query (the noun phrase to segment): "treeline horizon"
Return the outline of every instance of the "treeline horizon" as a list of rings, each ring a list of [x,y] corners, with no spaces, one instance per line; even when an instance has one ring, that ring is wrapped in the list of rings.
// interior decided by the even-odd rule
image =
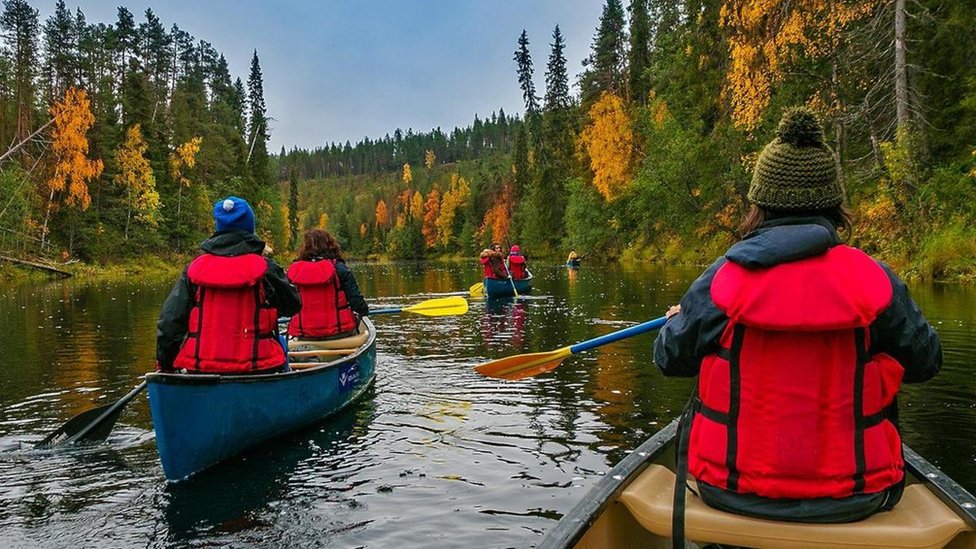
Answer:
[[[607,0],[578,81],[579,93],[570,93],[563,38],[557,26],[546,42],[545,89],[536,93],[534,61],[540,54],[524,31],[513,43],[513,83],[522,90],[525,109],[508,124],[508,146],[489,146],[473,125],[450,133],[413,134],[408,148],[395,136],[283,153],[278,160],[279,180],[295,176],[296,229],[324,225],[338,234],[350,254],[407,257],[474,254],[488,242],[520,243],[527,254],[561,256],[571,248],[598,256],[700,263],[710,261],[737,237],[736,229],[747,208],[746,194],[757,154],[775,135],[776,124],[786,108],[805,104],[817,113],[858,221],[849,241],[884,258],[907,274],[938,278],[972,277],[976,271],[976,191],[976,65],[976,42],[965,38],[976,25],[976,14],[953,1],[923,0],[908,4],[905,0],[762,2],[751,0]],[[468,192],[438,229],[439,201],[462,179]],[[437,161],[426,168],[427,150]]]

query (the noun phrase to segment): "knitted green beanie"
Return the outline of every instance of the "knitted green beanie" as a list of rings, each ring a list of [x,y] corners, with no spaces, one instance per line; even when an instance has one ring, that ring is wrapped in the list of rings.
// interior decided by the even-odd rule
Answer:
[[[843,203],[845,193],[839,182],[831,150],[824,143],[824,137],[816,116],[806,108],[799,107],[788,110],[783,116],[777,130],[777,137],[764,148],[757,161],[747,198],[754,204],[776,210],[818,210],[837,206]]]

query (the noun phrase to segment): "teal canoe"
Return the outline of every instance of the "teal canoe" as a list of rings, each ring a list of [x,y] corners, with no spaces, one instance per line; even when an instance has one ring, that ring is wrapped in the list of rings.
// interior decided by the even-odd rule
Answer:
[[[318,342],[289,342],[293,370],[289,372],[251,375],[225,375],[154,373],[147,375],[150,406],[159,454],[166,477],[172,481],[181,480],[275,437],[316,423],[346,407],[363,394],[375,380],[376,346],[375,328],[369,319],[363,319],[360,334],[347,339]],[[320,362],[300,363],[293,359],[298,356]]]
[[[512,282],[508,279],[495,279],[485,278],[484,281],[485,292],[488,298],[497,298],[512,297],[515,295],[512,287]],[[527,278],[523,279],[514,280],[515,288],[520,295],[530,293],[532,289],[532,275],[530,274]]]

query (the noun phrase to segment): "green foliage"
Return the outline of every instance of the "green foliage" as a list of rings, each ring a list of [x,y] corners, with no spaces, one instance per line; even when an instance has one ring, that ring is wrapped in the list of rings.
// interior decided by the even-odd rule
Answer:
[[[566,211],[566,229],[567,233],[563,247],[584,254],[591,253],[602,258],[613,258],[618,251],[619,245],[615,237],[619,222],[612,215],[598,191],[581,178],[573,178],[568,183],[569,195]]]

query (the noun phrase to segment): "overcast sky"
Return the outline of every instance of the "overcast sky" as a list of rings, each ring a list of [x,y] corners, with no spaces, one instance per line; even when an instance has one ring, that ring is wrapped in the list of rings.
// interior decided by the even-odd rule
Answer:
[[[233,75],[247,79],[251,51],[257,48],[261,62],[268,113],[273,120],[270,150],[293,146],[314,147],[332,141],[357,141],[364,136],[381,137],[398,127],[422,132],[438,126],[445,130],[472,122],[475,112],[484,117],[500,107],[510,114],[523,111],[512,58],[521,29],[528,31],[538,93],[544,93],[544,73],[553,27],[559,24],[566,40],[571,82],[575,82],[595,32],[603,2],[599,0],[326,0],[315,1],[203,0],[130,1],[112,0],[66,1],[69,8],[81,7],[89,22],[115,23],[117,7],[124,4],[141,22],[146,8],[150,6],[168,30],[174,22],[199,39],[207,40],[228,59]],[[54,0],[30,0],[44,19],[53,11]]]

